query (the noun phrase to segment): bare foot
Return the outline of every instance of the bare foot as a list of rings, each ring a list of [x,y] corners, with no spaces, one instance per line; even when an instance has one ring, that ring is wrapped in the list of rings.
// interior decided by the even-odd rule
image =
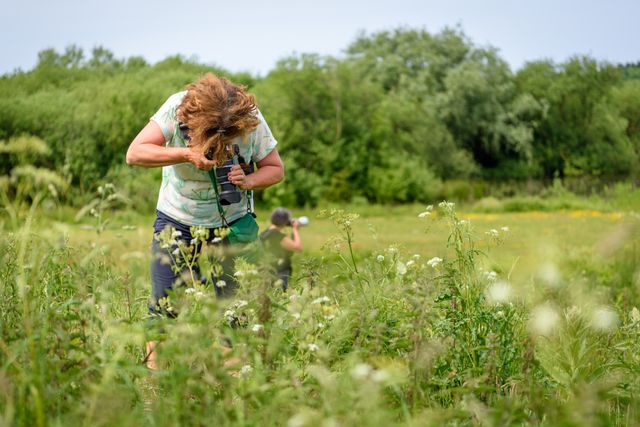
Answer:
[[[157,361],[157,353],[154,351],[157,344],[157,341],[149,341],[146,345],[146,355],[144,360],[148,369],[155,370],[157,369],[156,359]]]
[[[241,358],[237,356],[234,356],[227,359],[223,362],[223,366],[226,367],[227,367],[240,364],[242,362]]]

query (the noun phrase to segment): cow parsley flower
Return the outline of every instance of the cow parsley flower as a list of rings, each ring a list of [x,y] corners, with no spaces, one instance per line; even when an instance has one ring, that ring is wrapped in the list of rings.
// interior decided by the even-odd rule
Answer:
[[[352,368],[350,372],[352,376],[353,377],[357,379],[363,379],[369,376],[372,371],[373,370],[371,366],[365,363],[358,363]]]
[[[399,261],[398,261],[396,265],[396,271],[398,275],[402,275],[406,274],[407,270],[407,268],[405,264],[403,262]]]
[[[531,330],[536,334],[545,336],[550,334],[558,325],[560,321],[560,317],[557,311],[550,304],[544,304],[535,308],[532,312],[530,323]]]
[[[490,229],[490,230],[484,233],[493,238],[497,238],[499,237],[499,233],[498,230],[494,229]]]
[[[496,281],[498,277],[498,274],[494,271],[484,272],[485,278],[489,281]]]
[[[511,286],[508,282],[501,281],[493,284],[488,288],[486,294],[487,300],[493,303],[497,304],[506,303],[511,299],[513,294],[513,290]]]
[[[427,261],[427,265],[435,269],[436,268],[443,262],[443,259],[439,257],[434,257]]]
[[[312,301],[312,304],[316,305],[331,301],[329,297],[325,296],[322,296]]]
[[[592,314],[591,319],[591,324],[592,328],[598,331],[605,332],[609,332],[616,328],[619,319],[617,314],[611,307],[605,306],[600,306],[595,309]]]

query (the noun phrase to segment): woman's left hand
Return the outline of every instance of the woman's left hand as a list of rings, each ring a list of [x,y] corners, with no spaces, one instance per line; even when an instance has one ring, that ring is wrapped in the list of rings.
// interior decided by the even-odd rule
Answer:
[[[233,165],[228,175],[229,181],[233,184],[244,190],[251,189],[250,177],[246,175],[241,166],[239,165]]]

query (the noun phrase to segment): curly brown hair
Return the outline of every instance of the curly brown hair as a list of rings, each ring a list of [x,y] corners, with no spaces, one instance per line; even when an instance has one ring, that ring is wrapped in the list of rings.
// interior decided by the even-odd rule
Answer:
[[[188,126],[191,140],[190,146],[206,154],[219,165],[229,158],[229,152],[227,148],[231,141],[239,136],[244,136],[258,126],[259,120],[256,113],[257,109],[254,96],[247,93],[244,86],[234,84],[225,78],[219,77],[211,73],[207,73],[198,80],[187,86],[187,93],[177,111],[178,120]]]

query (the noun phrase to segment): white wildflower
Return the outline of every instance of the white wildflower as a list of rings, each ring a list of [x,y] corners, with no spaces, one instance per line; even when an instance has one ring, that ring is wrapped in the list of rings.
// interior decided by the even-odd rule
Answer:
[[[499,281],[491,285],[487,290],[486,296],[488,301],[492,303],[499,304],[508,302],[512,298],[513,290],[511,286],[508,282],[503,281]]]
[[[369,375],[372,371],[373,370],[371,366],[365,363],[358,363],[352,368],[350,372],[352,376],[353,377],[357,379],[363,379],[369,376]]]
[[[502,228],[501,226],[501,231],[506,232],[504,233],[509,232],[509,227],[507,226],[503,226]]]
[[[213,244],[221,242],[223,239],[220,237],[215,237],[212,241],[212,243],[215,243]]]
[[[180,255],[180,250],[181,249],[177,248],[173,250],[172,253],[175,257],[176,256]]]
[[[392,254],[394,254],[398,252],[398,248],[394,246],[392,246],[388,248],[388,252]]]
[[[182,232],[178,230],[172,230],[171,237],[175,239],[176,238],[182,236]]]
[[[205,293],[201,291],[199,291],[195,293],[195,297],[198,299],[205,297]]]
[[[192,236],[196,238],[200,238],[203,239],[207,238],[207,236],[208,232],[206,228],[202,227],[194,227],[190,230],[192,231]]]
[[[319,350],[319,346],[317,344],[313,343],[309,343],[307,346],[307,349],[312,352],[317,352],[315,351]]]
[[[240,374],[243,376],[250,374],[253,370],[252,366],[248,364],[247,365],[243,365],[240,370]]]
[[[226,287],[227,284],[226,281],[222,280],[217,280],[216,285],[217,287],[222,288]]]
[[[414,254],[413,257],[415,260],[419,260],[421,257],[421,255],[419,254]]]
[[[448,211],[452,210],[455,206],[455,203],[451,202],[443,201],[439,203],[439,207],[443,209]]]
[[[560,317],[556,309],[554,309],[550,304],[544,304],[537,307],[532,311],[532,315],[530,321],[530,328],[534,334],[546,336],[550,334],[558,325],[560,321]]]
[[[600,306],[595,309],[592,314],[591,319],[591,324],[592,328],[598,331],[605,332],[609,332],[616,328],[618,321],[618,315],[615,310],[610,307],[606,306]]]
[[[253,332],[257,333],[263,330],[263,325],[259,324],[254,324],[251,329]]]
[[[434,206],[430,205],[426,207],[425,211],[421,212],[418,216],[420,218],[424,218],[430,215],[433,209],[433,207]]]
[[[230,309],[229,309],[224,312],[224,316],[228,318],[235,318],[236,313],[235,312],[234,310]]]
[[[494,271],[484,272],[485,278],[489,281],[496,281],[498,277],[498,274]]]
[[[387,371],[383,370],[376,370],[372,375],[371,377],[373,381],[380,383],[382,382],[386,382],[390,377],[389,373]]]
[[[195,293],[195,289],[193,288],[188,288],[185,290],[185,294],[191,294]]]
[[[385,258],[383,255],[378,255],[376,259],[377,259],[378,262],[383,262]]]
[[[443,262],[443,259],[439,257],[434,257],[427,261],[427,265],[435,269],[436,268]]]
[[[415,264],[415,261],[413,260],[408,260],[406,264],[407,268],[408,268]]]
[[[402,275],[406,274],[407,270],[407,268],[405,264],[403,262],[399,261],[398,261],[396,265],[396,271],[398,275]]]
[[[325,296],[322,296],[312,301],[312,304],[316,305],[331,301],[329,297]]]
[[[499,236],[499,234],[498,230],[495,229],[491,229],[488,231],[484,233],[486,234],[493,238],[498,238]]]
[[[307,423],[309,421],[308,416],[304,413],[298,413],[292,417],[288,420],[287,425],[289,427],[304,427]]]
[[[235,277],[242,277],[244,274],[244,272],[242,271],[236,271],[234,274]]]
[[[325,326],[325,324],[321,322],[317,324],[317,326],[319,329],[323,329]]]

